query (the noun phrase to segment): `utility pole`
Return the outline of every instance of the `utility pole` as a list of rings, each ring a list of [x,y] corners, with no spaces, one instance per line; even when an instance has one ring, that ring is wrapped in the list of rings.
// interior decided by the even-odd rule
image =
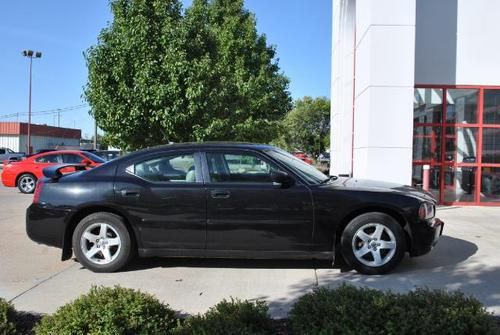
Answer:
[[[57,114],[57,119],[58,121],[57,126],[60,127],[60,109],[58,109]]]
[[[94,145],[94,150],[97,150],[97,121],[98,120],[94,119],[95,123],[94,134],[94,140],[93,147]]]
[[[28,135],[27,133],[28,141],[28,154],[31,154],[31,111],[32,89],[32,62],[33,58],[41,58],[42,54],[41,52],[35,52],[32,50],[25,50],[22,52],[23,56],[28,57],[30,60],[29,82],[29,102],[28,123]]]

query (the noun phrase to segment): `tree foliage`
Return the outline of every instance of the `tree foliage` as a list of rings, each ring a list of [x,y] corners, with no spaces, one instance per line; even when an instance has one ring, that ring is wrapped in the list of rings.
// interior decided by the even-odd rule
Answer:
[[[101,31],[97,44],[88,49],[85,55],[89,73],[84,95],[98,124],[108,135],[113,144],[129,150],[170,142],[220,140],[268,142],[276,136],[280,120],[291,108],[287,79],[280,71],[273,47],[267,45],[265,36],[258,34],[254,15],[243,8],[243,0],[194,0],[191,7],[183,11],[179,0],[111,0],[111,7],[114,19],[110,25]]]
[[[290,111],[283,120],[280,135],[274,143],[290,151],[301,150],[316,157],[329,146],[330,130],[330,100],[324,97],[318,98],[305,97],[294,102],[294,109]]]

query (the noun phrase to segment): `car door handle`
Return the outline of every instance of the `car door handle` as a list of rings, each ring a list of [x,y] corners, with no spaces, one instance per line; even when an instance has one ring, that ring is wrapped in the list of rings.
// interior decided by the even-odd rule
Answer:
[[[138,197],[140,196],[140,192],[139,191],[123,189],[123,190],[120,191],[120,193],[122,197]]]
[[[221,199],[225,199],[229,198],[231,194],[230,191],[226,190],[212,190],[211,193],[211,197],[214,198]]]

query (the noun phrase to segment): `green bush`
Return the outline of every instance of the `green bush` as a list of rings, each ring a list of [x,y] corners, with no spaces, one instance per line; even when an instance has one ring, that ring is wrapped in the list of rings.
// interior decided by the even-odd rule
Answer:
[[[175,313],[168,306],[163,304],[151,295],[134,290],[117,286],[113,288],[92,287],[89,293],[81,296],[72,302],[61,307],[52,315],[43,317],[39,325],[35,326],[35,332],[40,335],[89,334],[111,335],[122,334],[170,334],[176,325]]]
[[[7,335],[16,334],[16,328],[15,323],[16,313],[14,307],[4,299],[0,298],[0,335]]]
[[[273,325],[268,313],[268,307],[264,302],[258,301],[254,303],[247,301],[243,301],[236,299],[231,299],[231,301],[224,300],[212,307],[203,315],[194,316],[187,318],[182,327],[176,331],[178,335],[264,335],[273,333]]]
[[[495,325],[491,316],[476,299],[465,296],[461,293],[450,293],[421,289],[405,294],[398,294],[344,285],[332,290],[321,288],[300,298],[294,305],[289,315],[292,329],[294,334],[308,335],[335,334],[497,334],[498,330]]]

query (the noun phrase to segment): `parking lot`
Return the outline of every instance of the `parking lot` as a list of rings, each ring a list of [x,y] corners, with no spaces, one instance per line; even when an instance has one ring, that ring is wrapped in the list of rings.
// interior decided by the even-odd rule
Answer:
[[[74,260],[60,262],[60,250],[33,243],[25,234],[24,213],[33,196],[20,194],[17,189],[0,186],[0,296],[12,301],[19,310],[47,313],[87,291],[91,285],[119,285],[143,290],[152,293],[181,313],[195,313],[202,312],[223,298],[238,297],[245,299],[262,299],[270,303],[272,317],[284,317],[291,304],[296,298],[318,286],[335,286],[345,282],[358,285],[403,292],[419,287],[459,289],[478,298],[491,311],[500,314],[500,258],[498,252],[500,245],[500,208],[484,207],[443,207],[438,210],[438,214],[446,223],[445,232],[438,246],[427,256],[412,259],[406,258],[393,274],[382,276],[363,276],[352,271],[342,272],[338,269],[332,269],[327,262],[303,261],[268,261],[181,259],[147,259],[137,260],[123,272],[108,274],[95,274],[83,268]]]

